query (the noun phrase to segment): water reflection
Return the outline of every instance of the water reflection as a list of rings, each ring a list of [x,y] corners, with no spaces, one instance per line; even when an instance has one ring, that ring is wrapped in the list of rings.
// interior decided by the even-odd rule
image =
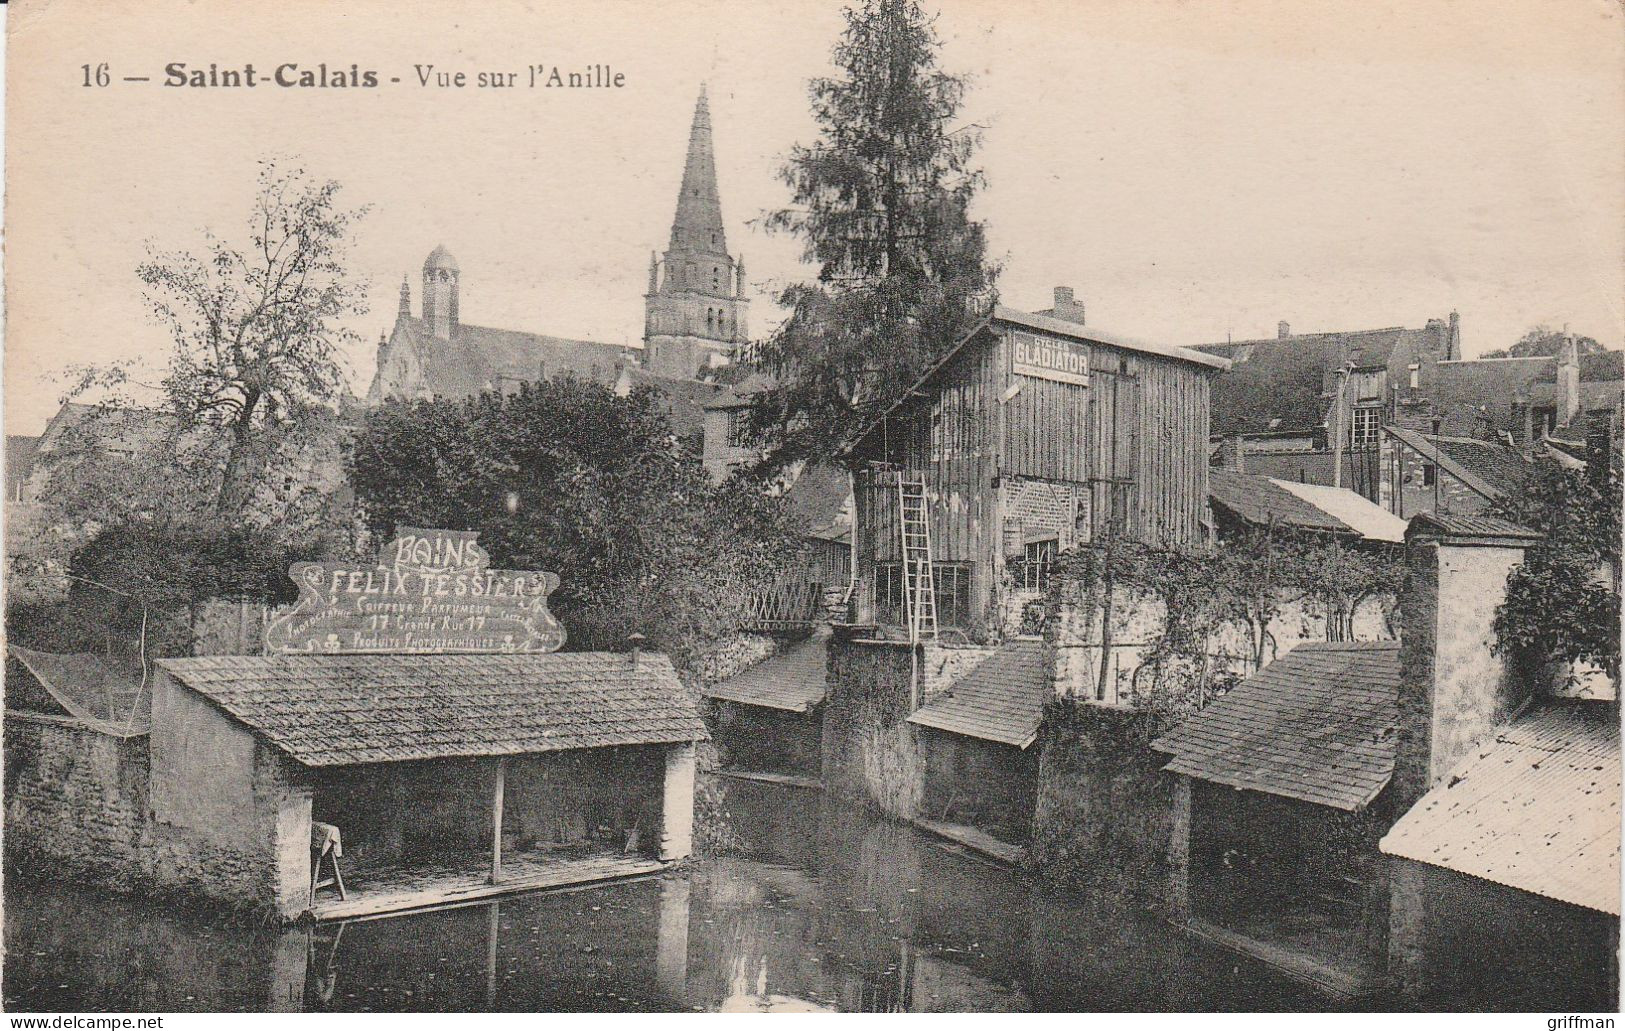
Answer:
[[[1324,1008],[1328,1001],[1265,968],[1183,938],[1159,922],[1036,891],[1007,873],[945,850],[907,828],[871,821],[810,791],[731,781],[725,806],[750,855],[697,862],[680,875],[394,918],[277,931],[228,928],[121,899],[24,885],[6,889],[4,998],[8,1010],[457,1010],[991,1011],[1135,1009],[1176,1010]]]

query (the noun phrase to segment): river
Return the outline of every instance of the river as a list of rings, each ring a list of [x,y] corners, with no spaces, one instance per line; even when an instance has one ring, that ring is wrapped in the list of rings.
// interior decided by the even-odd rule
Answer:
[[[1260,964],[1184,936],[1162,921],[1043,889],[909,828],[868,819],[811,791],[731,781],[727,806],[744,854],[691,861],[681,872],[648,879],[400,917],[277,931],[229,925],[219,918],[177,913],[137,900],[32,884],[8,885],[5,897],[4,1003],[7,1011],[577,1011],[762,1010],[907,1011],[1296,1010],[1338,1008],[1338,1004]]]

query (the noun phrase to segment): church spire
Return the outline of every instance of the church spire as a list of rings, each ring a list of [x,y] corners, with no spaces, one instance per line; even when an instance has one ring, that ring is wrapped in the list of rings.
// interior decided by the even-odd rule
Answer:
[[[702,83],[692,122],[686,162],[671,235],[671,249],[726,256],[727,252],[715,166],[711,120],[706,87]]]

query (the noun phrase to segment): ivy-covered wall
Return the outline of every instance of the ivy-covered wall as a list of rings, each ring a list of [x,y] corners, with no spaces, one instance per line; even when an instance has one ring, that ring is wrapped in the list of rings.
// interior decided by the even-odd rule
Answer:
[[[1175,777],[1161,770],[1167,759],[1148,747],[1158,729],[1153,712],[1059,700],[1046,707],[1038,745],[1040,753],[1033,839],[1028,854],[1029,863],[1046,879],[1089,890],[1100,897],[1162,910],[1169,902],[1168,848],[1173,827]]]
[[[1228,538],[1212,549],[1169,549],[1118,541],[1084,546],[1062,556],[1046,596],[1042,630],[1056,647],[1055,688],[1057,696],[1157,709],[1180,717],[1198,710],[1219,693],[1302,642],[1336,640],[1392,640],[1396,637],[1397,599],[1405,568],[1398,554],[1302,536],[1258,534]]]
[[[909,821],[918,816],[926,773],[915,726],[906,721],[911,712],[911,646],[905,643],[866,641],[838,630],[829,644],[828,690],[822,733],[822,766],[826,790],[834,795],[868,800],[887,816]]]

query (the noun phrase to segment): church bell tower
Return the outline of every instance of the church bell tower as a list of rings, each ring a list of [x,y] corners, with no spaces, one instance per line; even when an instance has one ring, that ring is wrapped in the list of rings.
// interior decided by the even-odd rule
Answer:
[[[706,90],[702,85],[692,121],[687,156],[665,260],[651,255],[644,338],[646,367],[656,375],[693,379],[704,369],[727,362],[730,351],[747,340],[744,263],[730,256],[726,244],[715,166],[712,127]]]

